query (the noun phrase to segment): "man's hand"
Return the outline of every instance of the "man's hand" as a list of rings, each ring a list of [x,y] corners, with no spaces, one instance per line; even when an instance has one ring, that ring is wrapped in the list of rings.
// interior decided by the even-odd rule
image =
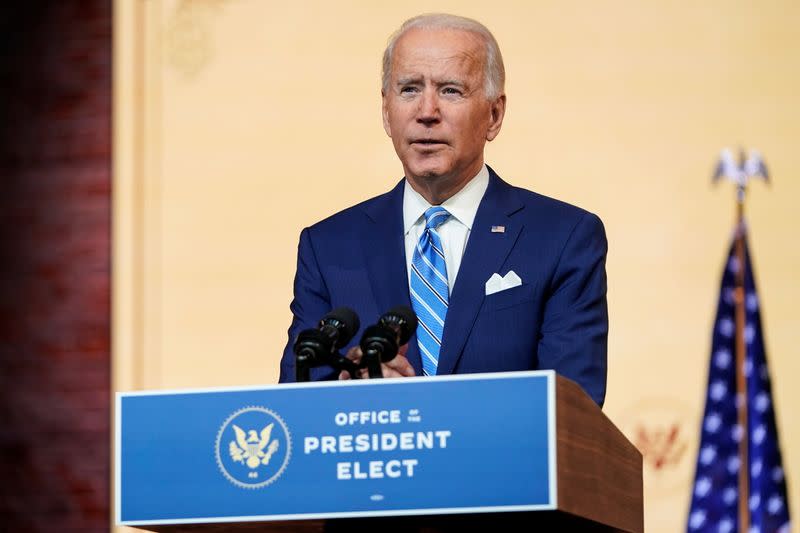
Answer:
[[[381,369],[384,378],[399,377],[412,377],[416,375],[414,369],[405,356],[408,348],[407,344],[400,347],[397,355],[390,361],[386,363],[381,363]],[[355,346],[348,351],[346,357],[359,365],[363,354],[360,346]],[[369,379],[368,369],[364,368],[359,370],[361,379]],[[346,371],[341,371],[339,377],[340,380],[344,380],[351,379],[350,374]]]

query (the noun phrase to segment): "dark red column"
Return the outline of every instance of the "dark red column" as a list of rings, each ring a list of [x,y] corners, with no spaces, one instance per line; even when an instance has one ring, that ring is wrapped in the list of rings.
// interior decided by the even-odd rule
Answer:
[[[0,531],[109,531],[110,410],[111,57],[112,53],[111,0],[6,1],[0,9]]]

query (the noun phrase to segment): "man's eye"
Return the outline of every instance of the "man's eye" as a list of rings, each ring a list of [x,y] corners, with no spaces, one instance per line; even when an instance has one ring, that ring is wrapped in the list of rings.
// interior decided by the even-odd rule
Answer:
[[[462,93],[463,92],[459,89],[454,87],[445,87],[442,92],[447,95],[461,95]]]
[[[415,87],[411,86],[406,86],[408,87],[402,87],[400,91],[402,95],[403,94],[412,94],[418,91],[419,90]]]

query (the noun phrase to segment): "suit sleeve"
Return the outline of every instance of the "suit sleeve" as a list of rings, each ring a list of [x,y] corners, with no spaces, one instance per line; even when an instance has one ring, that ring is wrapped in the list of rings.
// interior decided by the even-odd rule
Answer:
[[[310,229],[306,228],[301,232],[298,250],[297,268],[294,283],[294,296],[290,306],[293,317],[288,332],[288,341],[281,361],[279,383],[295,382],[295,359],[293,349],[294,342],[299,332],[303,330],[316,327],[320,319],[331,310],[330,296],[322,275],[313,246]],[[315,381],[335,378],[333,369],[329,367],[311,369],[311,379]]]
[[[545,306],[538,350],[539,368],[552,369],[582,386],[595,402],[602,406],[606,393],[608,316],[606,295],[607,285],[605,266],[607,250],[607,241],[603,225],[598,217],[586,212],[576,225],[564,246],[556,267]]]

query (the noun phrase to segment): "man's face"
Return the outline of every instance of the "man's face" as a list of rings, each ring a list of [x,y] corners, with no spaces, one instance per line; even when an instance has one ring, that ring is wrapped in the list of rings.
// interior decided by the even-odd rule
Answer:
[[[505,107],[505,95],[501,96],[492,101],[487,100],[485,89],[485,46],[479,36],[461,30],[413,29],[403,35],[395,45],[388,89],[383,96],[383,120],[385,130],[391,138],[406,175],[412,183],[443,179],[457,190],[478,173],[483,163],[484,144],[496,137],[501,125]]]

